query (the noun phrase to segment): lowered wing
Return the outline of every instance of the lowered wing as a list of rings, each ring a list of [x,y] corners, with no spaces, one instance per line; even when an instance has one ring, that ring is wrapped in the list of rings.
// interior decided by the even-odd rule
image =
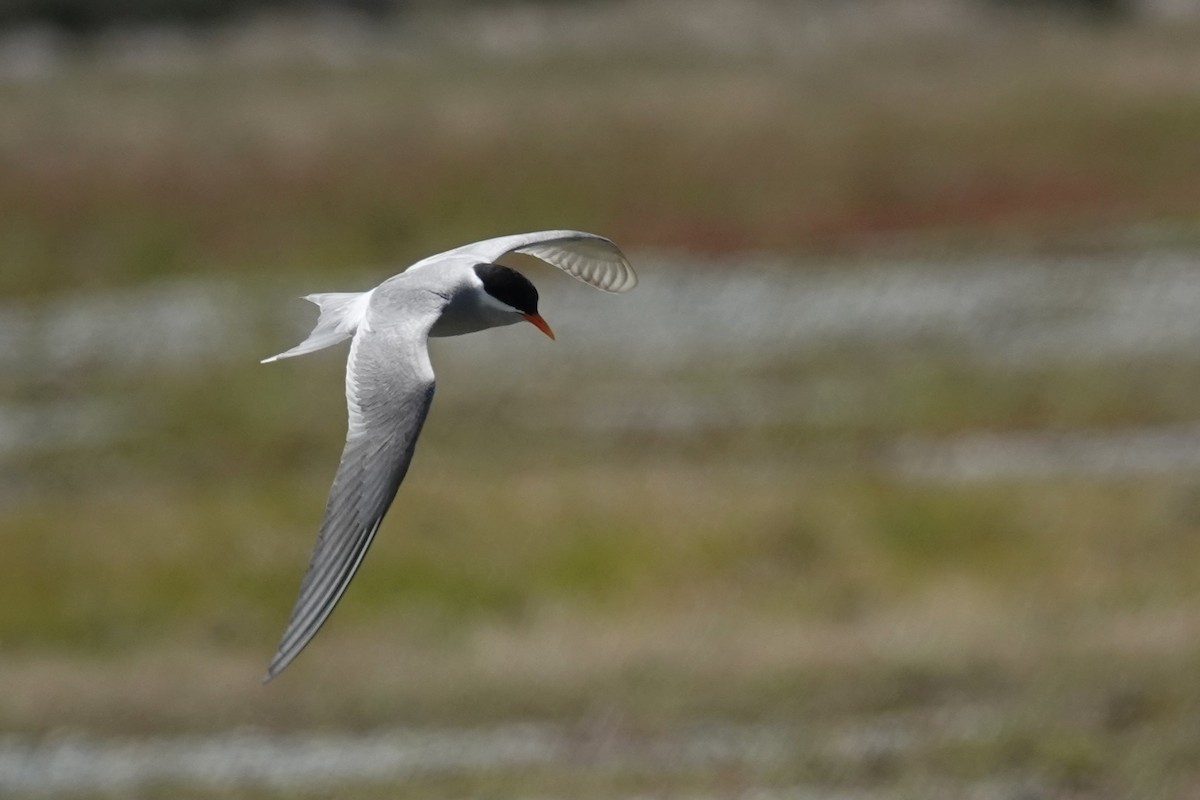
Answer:
[[[427,352],[427,334],[438,312],[421,312],[390,326],[361,326],[353,340],[347,364],[346,389],[349,421],[346,443],[330,492],[318,538],[287,627],[264,680],[270,680],[285,668],[313,638],[340,599],[359,566],[408,469],[434,394],[434,376]]]

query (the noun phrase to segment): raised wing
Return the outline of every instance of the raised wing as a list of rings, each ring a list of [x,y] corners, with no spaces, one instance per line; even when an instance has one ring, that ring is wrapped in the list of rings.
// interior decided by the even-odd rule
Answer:
[[[360,564],[409,467],[418,438],[434,394],[434,376],[427,352],[427,332],[436,318],[438,310],[411,309],[414,313],[387,327],[372,326],[372,319],[355,334],[347,364],[346,387],[349,420],[346,444],[329,495],[318,538],[289,621],[264,681],[280,673],[313,638],[342,596]]]
[[[410,271],[449,257],[473,256],[484,262],[495,262],[508,253],[520,253],[535,257],[594,287],[608,292],[619,293],[628,291],[636,286],[638,280],[635,271],[615,243],[600,235],[570,230],[554,230],[528,233],[499,237],[468,245],[425,259],[410,267]]]

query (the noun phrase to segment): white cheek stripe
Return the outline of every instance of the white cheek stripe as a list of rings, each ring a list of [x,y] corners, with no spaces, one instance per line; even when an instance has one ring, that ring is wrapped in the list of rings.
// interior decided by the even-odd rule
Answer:
[[[479,290],[482,296],[481,304],[503,312],[514,313],[522,313],[513,307],[497,299],[482,289]]]

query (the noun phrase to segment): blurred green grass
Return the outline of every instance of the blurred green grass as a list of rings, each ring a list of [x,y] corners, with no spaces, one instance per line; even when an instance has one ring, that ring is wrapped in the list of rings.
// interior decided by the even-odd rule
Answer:
[[[878,450],[902,436],[946,436],[980,430],[1070,432],[1189,422],[1200,374],[1186,358],[1101,360],[1056,366],[975,362],[933,346],[875,350],[834,344],[746,369],[675,369],[653,375],[680,396],[719,397],[738,381],[790,396],[807,387],[836,387],[817,409],[779,417],[732,417],[728,425],[606,431],[555,424],[548,409],[570,409],[580,393],[619,376],[566,365],[561,378],[548,373],[553,356],[524,368],[539,378],[480,389],[467,363],[450,362],[413,469],[372,553],[327,630],[279,682],[265,688],[257,682],[298,585],[345,428],[339,352],[264,368],[249,356],[271,352],[291,334],[255,322],[234,343],[242,357],[185,370],[175,365],[124,372],[82,368],[58,392],[35,376],[6,400],[93,394],[115,400],[140,423],[115,442],[28,454],[2,464],[6,493],[0,516],[8,566],[0,583],[1,728],[45,735],[74,728],[106,735],[258,728],[375,728],[398,724],[468,725],[515,719],[581,720],[614,714],[634,735],[710,719],[776,720],[835,731],[845,721],[895,713],[978,711],[998,723],[976,740],[927,742],[917,754],[846,760],[806,749],[785,767],[743,772],[751,786],[831,785],[921,789],[932,777],[960,785],[1008,772],[1113,798],[1195,780],[1196,587],[1200,585],[1200,484],[1187,472],[1120,478],[1055,477],[945,486],[906,481],[879,465]],[[717,775],[571,768],[431,778],[377,791],[448,794],[475,783],[526,794],[724,786]]]
[[[1186,422],[1194,415],[1200,365],[1185,362],[1081,365],[1063,369],[976,366],[924,352],[855,357],[840,348],[790,365],[772,364],[769,377],[780,388],[836,382],[841,413],[746,422],[710,429],[607,434],[544,425],[545,417],[502,410],[509,403],[532,403],[531,408],[567,408],[580,383],[546,379],[535,394],[447,384],[438,399],[411,475],[368,565],[338,617],[393,613],[441,619],[451,627],[481,621],[518,620],[544,606],[565,605],[580,613],[628,614],[729,592],[751,607],[825,617],[914,595],[962,577],[981,592],[1081,605],[1106,598],[1186,602],[1197,580],[1195,482],[1185,475],[1092,481],[1085,478],[950,486],[905,483],[876,463],[877,449],[905,435],[947,435],[981,429],[1064,431]],[[215,627],[240,645],[270,640],[305,559],[344,431],[339,358],[331,354],[288,369],[247,363],[137,376],[135,385],[107,387],[146,426],[121,442],[23,457],[17,482],[29,491],[9,497],[2,515],[16,569],[0,586],[0,637],[8,647],[128,645],[146,632]],[[675,376],[694,391],[715,391]]]
[[[46,734],[70,727],[105,733],[445,724],[614,714],[636,731],[713,718],[799,721],[827,734],[846,718],[977,706],[1001,724],[978,742],[935,744],[919,755],[847,764],[808,753],[777,774],[749,773],[748,785],[852,784],[919,796],[923,780],[1036,774],[1079,796],[1179,796],[1196,783],[1200,483],[1189,473],[1102,480],[1064,477],[951,486],[907,482],[878,467],[878,448],[905,435],[947,436],[977,430],[1058,432],[1186,423],[1196,418],[1200,362],[1186,357],[1019,366],[973,363],[931,347],[905,353],[837,345],[731,375],[691,369],[656,377],[710,398],[747,379],[793,390],[833,386],[832,396],[783,419],[609,434],[552,424],[509,407],[567,408],[582,378],[487,394],[447,378],[398,504],[330,627],[276,685],[257,686],[305,565],[344,429],[339,357],[317,357],[289,370],[223,362],[126,374],[84,364],[64,375],[33,374],[0,386],[0,403],[109,397],[137,423],[123,439],[0,460],[3,578],[0,582],[0,729]],[[82,64],[41,84],[0,86],[0,293],[12,307],[181,276],[214,276],[261,296],[265,287],[356,288],[394,264],[492,233],[562,225],[602,231],[635,253],[662,249],[731,256],[744,250],[842,256],[907,251],[1088,250],[1131,241],[1195,243],[1200,92],[1179,75],[1195,74],[1200,30],[1015,31],[918,50],[877,46],[829,53],[798,67],[760,59],[684,61],[673,57],[391,63],[371,70],[286,67],[150,75]],[[660,787],[664,776],[544,771],[479,778],[495,794],[595,796]],[[236,347],[267,355],[287,336],[249,319]],[[472,779],[428,779],[403,786],[412,796],[475,794]],[[673,776],[680,789],[726,791],[736,776]]]
[[[1197,157],[1192,133],[1200,122],[1200,97],[1183,76],[1195,69],[1195,30],[1182,26],[1049,30],[999,26],[994,37],[962,36],[902,46],[878,44],[824,51],[799,65],[763,59],[645,57],[415,60],[333,69],[299,65],[145,73],[85,62],[44,82],[0,84],[0,239],[0,292],[7,295],[122,284],[173,273],[327,273],[353,265],[400,263],[454,243],[539,224],[603,230],[629,246],[727,253],[746,249],[830,253],[888,244],[970,248],[1086,246],[1152,228],[1157,236],[1195,242]]]

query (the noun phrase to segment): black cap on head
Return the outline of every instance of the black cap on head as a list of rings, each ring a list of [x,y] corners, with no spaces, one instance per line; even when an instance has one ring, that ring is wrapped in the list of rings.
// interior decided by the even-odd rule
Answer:
[[[498,264],[484,263],[475,265],[474,270],[482,282],[484,290],[490,295],[501,302],[525,314],[537,315],[538,292],[531,282],[524,276],[512,269]]]

